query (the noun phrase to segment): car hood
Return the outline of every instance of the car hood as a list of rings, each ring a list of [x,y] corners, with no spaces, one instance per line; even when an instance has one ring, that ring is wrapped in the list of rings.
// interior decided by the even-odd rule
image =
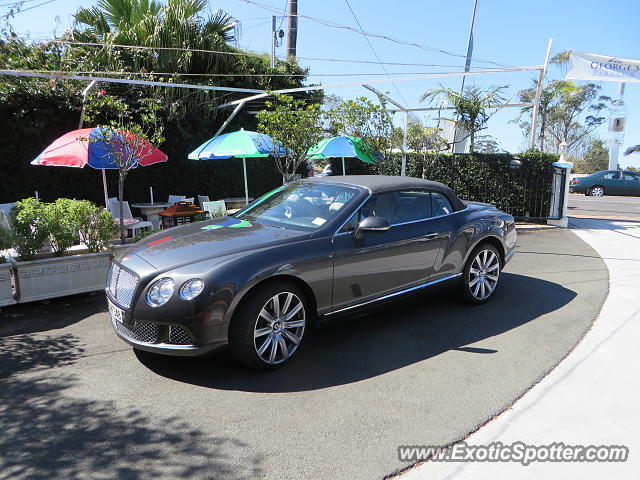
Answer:
[[[160,271],[164,271],[205,260],[268,247],[292,241],[301,240],[309,236],[309,232],[296,231],[257,223],[253,223],[231,217],[223,217],[173,228],[153,234],[117,256],[116,260],[123,261],[132,256],[136,255],[155,268]]]

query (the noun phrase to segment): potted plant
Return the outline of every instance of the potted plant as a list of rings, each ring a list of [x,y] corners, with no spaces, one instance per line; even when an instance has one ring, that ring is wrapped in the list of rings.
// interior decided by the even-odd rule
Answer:
[[[11,216],[11,220],[16,236],[16,250],[20,256],[14,262],[17,299],[20,303],[100,290],[105,287],[112,252],[109,248],[109,241],[117,235],[117,227],[109,213],[90,202],[65,199],[59,199],[55,202],[46,204],[30,198],[18,202]],[[48,237],[54,255],[37,254]],[[83,243],[86,248],[70,248],[79,242]]]
[[[13,233],[2,225],[0,223],[0,307],[17,303],[15,302],[13,291],[12,282],[12,264],[7,262],[3,253],[2,252],[13,247],[15,239]]]

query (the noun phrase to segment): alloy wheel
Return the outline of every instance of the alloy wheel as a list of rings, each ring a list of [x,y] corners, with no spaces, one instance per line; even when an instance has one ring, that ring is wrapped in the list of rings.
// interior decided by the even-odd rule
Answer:
[[[305,308],[301,299],[295,294],[291,292],[282,292],[275,295],[265,303],[259,314],[254,327],[254,347],[259,358],[264,362],[271,365],[275,365],[283,362],[290,358],[297,349],[303,337],[306,324]]]
[[[600,186],[596,186],[591,188],[591,196],[601,197],[604,196],[604,188]]]
[[[485,300],[493,293],[498,283],[500,272],[500,260],[494,251],[489,249],[480,250],[472,262],[469,272],[469,289],[474,298],[478,300]]]

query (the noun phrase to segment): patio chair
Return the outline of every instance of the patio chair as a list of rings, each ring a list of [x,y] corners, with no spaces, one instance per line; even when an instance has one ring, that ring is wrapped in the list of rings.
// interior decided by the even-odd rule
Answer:
[[[186,199],[186,196],[176,195],[169,195],[168,199],[168,203],[171,205],[175,204],[176,202],[183,201]]]
[[[149,229],[153,229],[153,225],[152,222],[143,220],[139,217],[133,217],[130,208],[128,201],[123,201],[123,217],[125,220],[128,219],[136,220],[136,223],[125,225],[126,229],[131,232],[131,237],[135,237],[138,231],[143,230]],[[114,218],[119,218],[119,203],[117,199],[114,201],[109,201],[109,209],[111,213]]]
[[[226,205],[224,201],[221,200],[217,201],[212,201],[204,202],[202,208],[206,211],[209,218],[213,218],[218,217],[225,216],[227,213]]]
[[[206,196],[198,195],[197,198],[198,198],[198,202],[201,208],[204,209],[204,202],[209,202],[210,200],[208,196]]]

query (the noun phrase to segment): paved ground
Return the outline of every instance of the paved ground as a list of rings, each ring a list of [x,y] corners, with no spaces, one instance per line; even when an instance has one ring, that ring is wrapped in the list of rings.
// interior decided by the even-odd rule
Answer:
[[[619,220],[640,221],[640,197],[616,196],[592,197],[579,194],[569,194],[568,215],[575,218],[595,218],[615,220]]]
[[[521,234],[517,255],[510,264],[493,301],[478,307],[461,306],[445,287],[393,304],[378,313],[320,327],[289,367],[267,374],[254,374],[236,366],[223,353],[207,359],[179,359],[137,355],[113,335],[101,296],[68,298],[46,305],[5,308],[0,316],[0,478],[48,479],[53,478],[300,478],[365,479],[380,478],[406,465],[397,461],[398,444],[444,444],[457,440],[503,410],[554,367],[589,329],[607,293],[608,277],[602,258],[570,231],[558,230]]]
[[[595,247],[606,263],[610,274],[610,292],[597,321],[576,349],[555,369],[511,408],[467,439],[468,444],[485,445],[499,441],[506,445],[519,441],[534,445],[543,445],[555,442],[577,445],[626,445],[631,450],[626,463],[535,463],[525,467],[515,463],[426,463],[403,475],[403,480],[441,479],[448,478],[482,480],[571,478],[612,480],[638,478],[640,441],[637,434],[640,429],[640,414],[638,410],[638,395],[640,391],[640,360],[637,354],[640,335],[640,310],[638,300],[640,288],[640,224],[599,220],[572,219],[571,225],[581,237]]]

